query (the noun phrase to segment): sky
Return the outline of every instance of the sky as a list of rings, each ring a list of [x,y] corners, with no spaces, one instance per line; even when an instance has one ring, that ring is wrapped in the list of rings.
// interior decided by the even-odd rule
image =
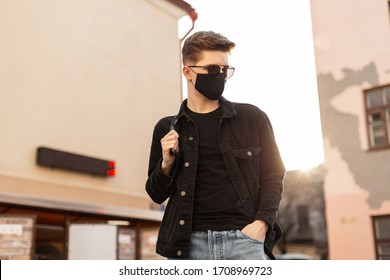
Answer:
[[[234,102],[250,103],[257,106],[267,114],[270,118],[281,155],[287,170],[306,170],[323,163],[324,158],[317,89],[310,9],[310,0],[185,0],[197,11],[198,15],[194,29],[190,34],[202,30],[210,30],[221,33],[237,44],[229,57],[229,64],[236,68],[234,76],[227,81],[223,96]],[[187,16],[179,21],[179,35],[183,36],[191,27],[191,21]],[[184,86],[183,97],[187,95]]]

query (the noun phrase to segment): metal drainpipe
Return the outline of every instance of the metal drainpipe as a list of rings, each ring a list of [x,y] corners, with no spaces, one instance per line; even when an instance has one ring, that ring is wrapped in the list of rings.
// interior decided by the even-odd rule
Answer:
[[[192,25],[188,32],[180,39],[180,44],[181,46],[183,42],[190,33],[194,28],[195,26],[195,22],[197,18],[198,15],[194,9],[192,9],[188,14],[192,21]],[[180,81],[181,95],[180,102],[184,101],[183,100],[183,96],[182,87],[183,87],[182,82],[182,78]],[[181,67],[181,62],[180,65]]]
[[[197,18],[198,15],[197,14],[195,10],[191,10],[188,14],[192,21],[192,25],[188,32],[180,39],[180,43],[184,42],[183,41],[194,28],[195,26],[195,22]]]

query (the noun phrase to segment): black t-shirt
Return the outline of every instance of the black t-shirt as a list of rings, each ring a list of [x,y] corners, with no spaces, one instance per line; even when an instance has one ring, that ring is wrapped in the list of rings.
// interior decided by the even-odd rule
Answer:
[[[219,145],[219,128],[221,116],[221,109],[219,108],[212,112],[204,114],[194,113],[187,108],[187,112],[196,125],[199,139],[198,157],[197,174],[195,188],[193,219],[193,224],[192,231],[219,230],[232,230],[241,229],[250,222],[244,211],[236,191],[233,186],[225,165]]]

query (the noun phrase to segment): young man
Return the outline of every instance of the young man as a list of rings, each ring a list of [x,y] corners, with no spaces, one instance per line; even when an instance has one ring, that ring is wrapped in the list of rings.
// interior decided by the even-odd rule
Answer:
[[[285,169],[276,144],[270,122],[266,114],[253,105],[233,103],[221,97],[226,82],[233,74],[234,68],[228,65],[228,55],[236,45],[220,34],[213,32],[197,32],[186,39],[182,49],[183,73],[187,80],[188,99],[183,102],[177,115],[161,119],[155,126],[152,141],[146,191],[155,203],[162,203],[169,198],[160,229],[157,244],[157,253],[169,258],[192,259],[262,259],[273,258],[272,249],[281,232],[275,220],[282,192]]]

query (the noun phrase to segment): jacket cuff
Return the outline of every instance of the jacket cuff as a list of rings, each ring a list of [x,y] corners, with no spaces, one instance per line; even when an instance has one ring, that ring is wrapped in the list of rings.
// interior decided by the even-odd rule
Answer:
[[[173,176],[168,176],[163,173],[161,167],[162,161],[162,157],[157,164],[155,171],[156,178],[162,183],[165,185],[169,185],[173,178]]]
[[[255,217],[256,220],[261,220],[265,221],[268,224],[269,228],[269,229],[267,230],[272,231],[276,220],[276,213],[269,211],[258,211]]]

